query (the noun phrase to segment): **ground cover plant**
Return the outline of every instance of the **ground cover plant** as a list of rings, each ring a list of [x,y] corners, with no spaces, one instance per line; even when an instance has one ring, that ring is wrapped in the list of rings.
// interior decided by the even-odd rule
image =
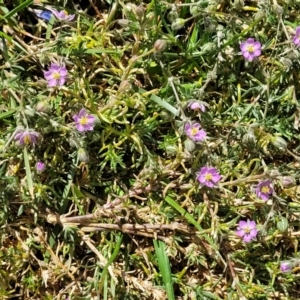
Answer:
[[[299,92],[300,3],[296,1],[158,1],[64,0],[60,1],[2,0],[0,4],[1,23],[0,62],[0,124],[1,128],[0,145],[0,237],[0,299],[294,299],[300,299],[299,286],[299,169],[300,165],[299,132],[300,107],[298,102]]]

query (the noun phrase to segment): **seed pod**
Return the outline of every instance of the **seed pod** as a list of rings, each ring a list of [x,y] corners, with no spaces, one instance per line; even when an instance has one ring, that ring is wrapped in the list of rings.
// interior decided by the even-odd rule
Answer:
[[[27,104],[24,111],[24,112],[26,116],[31,117],[33,117],[35,114],[35,110],[29,106]]]
[[[185,23],[185,19],[179,18],[177,18],[171,25],[172,30],[178,30],[184,27]]]
[[[154,46],[155,52],[162,52],[166,49],[167,45],[167,42],[165,40],[159,39],[154,43]]]
[[[281,179],[280,177],[281,181],[283,187],[287,187],[295,183],[295,179],[291,176],[283,176]]]
[[[287,143],[283,138],[279,136],[276,136],[272,138],[271,141],[274,146],[280,149],[285,149],[287,147]]]
[[[51,108],[47,102],[48,101],[41,101],[37,103],[36,107],[36,111],[40,113],[49,113],[51,109]]]
[[[185,139],[184,146],[185,144],[185,149],[190,152],[192,152],[195,148],[195,144],[192,140],[188,139],[186,141]]]
[[[145,11],[143,6],[141,5],[137,6],[135,9],[135,13],[138,18],[141,19],[143,18]]]
[[[88,162],[89,158],[88,154],[85,149],[81,148],[79,148],[78,151],[78,160],[82,162]]]
[[[167,145],[166,148],[167,155],[168,153],[169,155],[178,153],[178,147],[177,147],[173,145]]]

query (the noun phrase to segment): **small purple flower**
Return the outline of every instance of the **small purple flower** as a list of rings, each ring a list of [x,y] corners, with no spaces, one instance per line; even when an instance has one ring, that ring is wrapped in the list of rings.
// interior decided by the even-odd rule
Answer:
[[[210,188],[213,188],[221,178],[221,176],[218,172],[214,167],[202,167],[198,173],[196,173],[197,177],[197,179],[201,184],[206,186]]]
[[[87,114],[88,113],[84,110],[86,109],[81,109],[78,115],[74,115],[73,118],[73,119],[75,122],[77,130],[81,132],[88,131],[92,131],[94,127],[95,117],[91,115]]]
[[[280,264],[280,271],[283,272],[287,272],[291,271],[293,267],[293,263],[289,261],[282,261]]]
[[[252,221],[248,220],[246,221],[239,221],[239,225],[236,232],[237,235],[242,238],[244,242],[249,242],[254,239],[257,235],[258,232],[256,228],[256,224],[255,221]]]
[[[42,173],[45,169],[46,165],[44,162],[40,161],[38,162],[37,162],[35,166],[38,173]]]
[[[269,180],[265,180],[267,181],[263,181],[258,184],[255,190],[256,195],[263,200],[266,201],[269,199],[270,195],[272,195],[274,190],[273,189],[271,185],[273,183]]]
[[[61,21],[64,21],[69,22],[73,20],[75,16],[75,14],[71,14],[70,16],[66,10],[63,10],[59,11],[52,9],[52,12],[57,19]]]
[[[35,131],[31,129],[27,129],[29,130],[24,130],[16,134],[15,139],[16,140],[18,140],[20,145],[24,145],[35,144],[37,143],[37,138],[39,138],[39,134]]]
[[[297,27],[295,31],[295,35],[293,37],[293,41],[296,46],[299,46],[300,44],[300,27]]]
[[[204,104],[200,102],[196,101],[191,101],[188,105],[189,108],[193,110],[202,110],[200,111],[205,112],[206,108]]]
[[[186,123],[185,126],[185,132],[186,134],[191,140],[196,141],[201,141],[206,137],[206,133],[204,130],[200,130],[201,126],[199,123],[195,123],[191,125],[192,124]]]
[[[67,78],[67,74],[68,72],[64,64],[60,65],[53,63],[51,63],[51,65],[48,71],[44,71],[44,76],[48,83],[48,87],[55,87],[64,85],[65,82]]]
[[[243,41],[240,45],[240,48],[245,59],[252,61],[257,57],[261,55],[261,43],[252,38],[248,38],[244,43]]]
[[[46,21],[49,21],[51,18],[52,14],[51,12],[47,10],[33,9],[30,11],[34,12],[34,13],[37,17]]]

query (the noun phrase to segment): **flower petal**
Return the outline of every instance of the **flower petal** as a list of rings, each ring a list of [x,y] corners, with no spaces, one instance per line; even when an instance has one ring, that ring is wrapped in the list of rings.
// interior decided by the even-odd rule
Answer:
[[[245,236],[244,234],[243,241],[247,243],[248,242],[250,242],[253,238],[250,234],[246,234]]]
[[[241,230],[237,230],[236,233],[238,236],[242,238],[246,233],[245,232],[243,229],[239,229]]]
[[[247,226],[247,222],[242,220],[240,221],[239,221],[238,225],[239,223],[239,228],[242,229],[246,228]]]
[[[246,226],[250,229],[255,229],[256,226],[256,222],[252,220],[253,221],[247,220],[247,225]]]

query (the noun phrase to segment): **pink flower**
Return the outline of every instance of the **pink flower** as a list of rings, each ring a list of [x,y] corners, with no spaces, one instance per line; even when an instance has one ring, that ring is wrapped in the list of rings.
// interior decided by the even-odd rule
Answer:
[[[75,16],[75,14],[73,14],[69,15],[67,11],[65,10],[58,11],[53,9],[51,10],[54,15],[57,19],[61,21],[65,21],[69,22],[73,20]]]
[[[256,228],[256,224],[255,221],[252,221],[248,220],[246,221],[239,221],[239,225],[236,232],[237,235],[242,238],[244,242],[249,242],[254,239],[257,235],[258,232]]]
[[[221,178],[221,176],[218,172],[214,167],[202,167],[200,171],[197,174],[196,172],[197,178],[197,179],[201,184],[206,186],[210,188],[214,187]]]
[[[257,57],[261,55],[261,43],[252,38],[248,38],[244,43],[243,41],[240,45],[240,48],[245,59],[252,61]]]
[[[293,263],[289,261],[284,261],[280,263],[280,271],[283,272],[287,272],[291,271],[293,267]]]
[[[270,195],[272,195],[274,190],[273,189],[271,185],[272,182],[269,180],[265,180],[267,181],[263,181],[258,184],[255,190],[256,195],[263,200],[266,201],[269,199]]]
[[[37,143],[37,139],[39,136],[39,134],[35,131],[31,129],[27,129],[29,130],[24,130],[16,134],[15,139],[16,140],[18,140],[20,145],[24,145],[35,144]]]
[[[198,101],[191,101],[188,105],[189,108],[193,110],[202,110],[200,111],[205,112],[206,108],[204,104]]]
[[[94,127],[95,117],[86,113],[85,109],[81,109],[78,115],[74,115],[73,118],[73,119],[75,122],[77,130],[81,132],[88,131],[92,131]]]
[[[35,166],[38,173],[42,173],[45,169],[46,166],[44,162],[40,161],[36,163],[36,166]]]
[[[192,124],[186,123],[185,126],[185,132],[186,134],[191,140],[196,141],[201,141],[206,137],[206,133],[204,130],[200,130],[201,125],[199,123],[195,123],[191,125]]]
[[[296,46],[299,46],[300,44],[300,27],[297,27],[295,31],[295,35],[293,37],[293,41]]]
[[[65,65],[60,65],[53,63],[51,63],[51,65],[48,71],[44,71],[44,76],[48,83],[48,87],[55,87],[64,85],[65,82],[67,78],[67,73],[68,73],[66,68]]]

